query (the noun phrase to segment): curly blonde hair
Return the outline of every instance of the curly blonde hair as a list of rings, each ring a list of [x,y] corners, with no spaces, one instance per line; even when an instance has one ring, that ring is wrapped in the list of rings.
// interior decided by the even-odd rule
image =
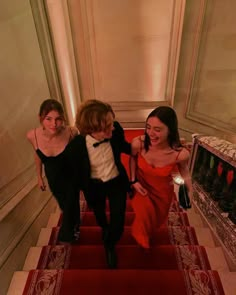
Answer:
[[[76,118],[76,125],[81,135],[85,135],[90,134],[94,132],[98,132],[102,131],[106,129],[106,118],[109,111],[115,119],[115,115],[110,104],[101,101],[99,100],[93,99],[91,100],[87,100],[80,105],[77,111]]]

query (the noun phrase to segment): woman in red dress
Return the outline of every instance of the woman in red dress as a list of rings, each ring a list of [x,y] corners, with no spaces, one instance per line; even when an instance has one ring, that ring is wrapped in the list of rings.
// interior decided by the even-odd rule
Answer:
[[[178,123],[176,113],[172,108],[165,106],[160,106],[152,111],[147,118],[144,135],[134,138],[132,142],[132,155],[130,161],[130,174],[132,186],[135,192],[131,202],[135,213],[135,218],[132,227],[132,235],[143,248],[149,248],[151,243],[151,239],[157,229],[161,226],[167,224],[169,210],[174,197],[174,188],[172,176],[176,171],[176,167],[186,183],[191,200],[192,190],[191,180],[188,167],[189,151],[181,145],[178,130]]]

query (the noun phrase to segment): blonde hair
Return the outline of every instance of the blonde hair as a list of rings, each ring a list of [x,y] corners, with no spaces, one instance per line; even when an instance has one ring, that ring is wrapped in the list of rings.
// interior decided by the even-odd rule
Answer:
[[[92,100],[88,100],[82,103],[79,107],[77,111],[76,118],[76,125],[81,134],[84,135],[90,134],[94,132],[98,132],[102,131],[106,129],[106,122],[107,114],[110,113],[112,114],[113,118],[115,118],[115,115],[113,111],[111,106],[107,103],[94,99]]]

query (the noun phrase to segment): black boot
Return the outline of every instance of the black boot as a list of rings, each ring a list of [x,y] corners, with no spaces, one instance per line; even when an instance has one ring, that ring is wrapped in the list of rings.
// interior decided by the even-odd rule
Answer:
[[[115,248],[114,246],[110,247],[106,245],[105,246],[105,250],[106,254],[107,264],[109,269],[116,269],[117,267],[117,257],[116,253]]]

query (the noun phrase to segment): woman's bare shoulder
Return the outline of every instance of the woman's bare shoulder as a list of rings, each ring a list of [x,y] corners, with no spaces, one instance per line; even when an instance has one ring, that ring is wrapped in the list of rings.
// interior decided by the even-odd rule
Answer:
[[[39,128],[35,128],[30,130],[26,133],[27,140],[28,139],[30,141],[34,140],[37,132],[38,132]]]
[[[39,134],[39,128],[35,128],[30,130],[26,133],[26,137],[31,144],[35,147],[36,145],[36,137],[38,132]]]
[[[71,134],[73,139],[76,135],[78,135],[79,134],[78,129],[74,126],[68,126],[68,130]]]
[[[29,130],[26,134],[26,138],[30,141],[32,140],[34,133],[34,129]]]
[[[179,151],[178,163],[179,162],[184,162],[189,160],[190,154],[188,150],[184,147]]]

